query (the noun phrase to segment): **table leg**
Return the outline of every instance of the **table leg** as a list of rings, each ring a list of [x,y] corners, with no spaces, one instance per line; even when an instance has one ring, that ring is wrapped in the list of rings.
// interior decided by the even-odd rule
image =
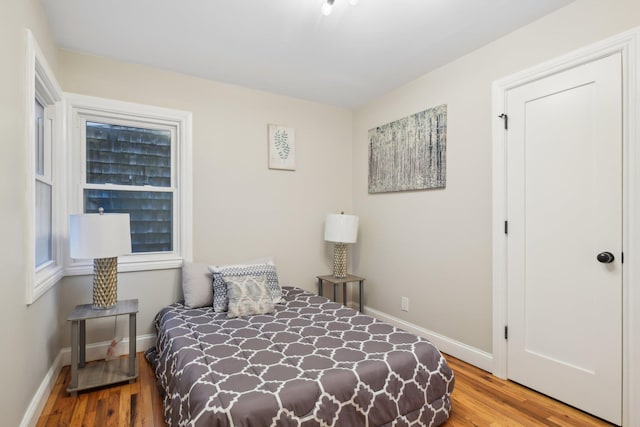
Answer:
[[[78,359],[79,341],[78,337],[79,333],[78,326],[78,321],[75,320],[71,322],[71,377],[69,385],[71,389],[77,388],[78,384]]]
[[[342,284],[343,288],[343,305],[347,306],[347,283],[344,283]]]
[[[323,296],[323,281],[322,279],[318,279],[318,294],[319,296]]]
[[[333,301],[336,302],[337,300],[337,285],[335,282],[333,285]]]
[[[79,367],[84,368],[86,364],[86,324],[85,320],[79,320]]]
[[[363,284],[364,280],[360,280],[359,283],[359,306],[360,310],[358,311],[362,312],[363,308]]]
[[[135,376],[136,358],[136,313],[130,313],[129,316],[129,376]]]

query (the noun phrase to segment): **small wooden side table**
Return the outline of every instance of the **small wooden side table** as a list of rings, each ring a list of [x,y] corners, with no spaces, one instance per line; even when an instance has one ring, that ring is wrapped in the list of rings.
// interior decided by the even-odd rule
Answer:
[[[67,319],[71,324],[71,378],[67,391],[75,396],[78,391],[126,381],[133,383],[138,376],[136,354],[136,315],[138,311],[138,299],[118,301],[115,307],[108,309],[102,309],[94,308],[92,304],[85,304],[76,306]],[[118,358],[108,361],[99,361],[86,366],[86,320],[128,314],[129,320],[129,355],[125,358]]]
[[[346,305],[346,297],[347,283],[354,282],[359,282],[359,311],[362,312],[363,304],[363,286],[365,278],[359,277],[360,276],[348,275],[343,278],[337,278],[332,275],[325,275],[323,276],[317,276],[319,290],[318,295],[323,296],[323,282],[327,282],[333,285],[333,300],[336,301],[337,299],[337,286],[342,284],[343,290],[343,301]]]

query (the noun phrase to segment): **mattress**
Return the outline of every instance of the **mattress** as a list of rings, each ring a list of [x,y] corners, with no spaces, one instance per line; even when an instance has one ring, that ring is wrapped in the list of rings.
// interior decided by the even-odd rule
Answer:
[[[277,304],[274,315],[258,315],[228,319],[225,313],[215,313],[211,307],[192,309],[178,303],[165,307],[156,315],[157,345],[146,354],[153,366],[163,398],[165,421],[170,426],[437,426],[448,419],[451,403],[450,398],[454,385],[454,375],[440,352],[427,340],[298,288],[283,287],[284,304]]]

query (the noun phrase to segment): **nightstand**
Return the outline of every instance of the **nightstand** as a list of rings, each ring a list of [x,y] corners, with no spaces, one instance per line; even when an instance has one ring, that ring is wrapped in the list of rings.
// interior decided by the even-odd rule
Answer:
[[[71,324],[71,378],[67,391],[75,396],[78,391],[126,381],[133,383],[138,376],[136,350],[136,315],[138,311],[138,299],[118,301],[115,307],[108,309],[102,309],[94,308],[92,304],[85,304],[76,306],[67,319]],[[128,314],[129,322],[129,357],[121,357],[108,361],[99,361],[86,365],[86,320],[115,316]]]
[[[332,275],[325,275],[323,276],[317,276],[319,289],[318,295],[323,296],[323,282],[333,284],[333,300],[336,301],[337,299],[337,289],[338,285],[342,285],[343,289],[343,302],[346,303],[346,297],[347,283],[354,282],[359,282],[359,311],[362,312],[363,304],[363,286],[365,278],[359,277],[360,276],[348,275],[343,278],[337,278]]]

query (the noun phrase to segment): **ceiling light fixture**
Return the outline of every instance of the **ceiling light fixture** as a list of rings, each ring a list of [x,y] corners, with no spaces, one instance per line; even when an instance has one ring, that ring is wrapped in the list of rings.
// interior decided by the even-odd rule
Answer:
[[[324,16],[327,16],[331,14],[332,10],[335,0],[326,0],[323,4],[321,8],[321,11]],[[348,0],[351,5],[355,6],[358,2],[358,0]]]
[[[324,16],[327,16],[331,14],[334,2],[334,0],[326,0],[326,1],[322,6],[321,11]]]

